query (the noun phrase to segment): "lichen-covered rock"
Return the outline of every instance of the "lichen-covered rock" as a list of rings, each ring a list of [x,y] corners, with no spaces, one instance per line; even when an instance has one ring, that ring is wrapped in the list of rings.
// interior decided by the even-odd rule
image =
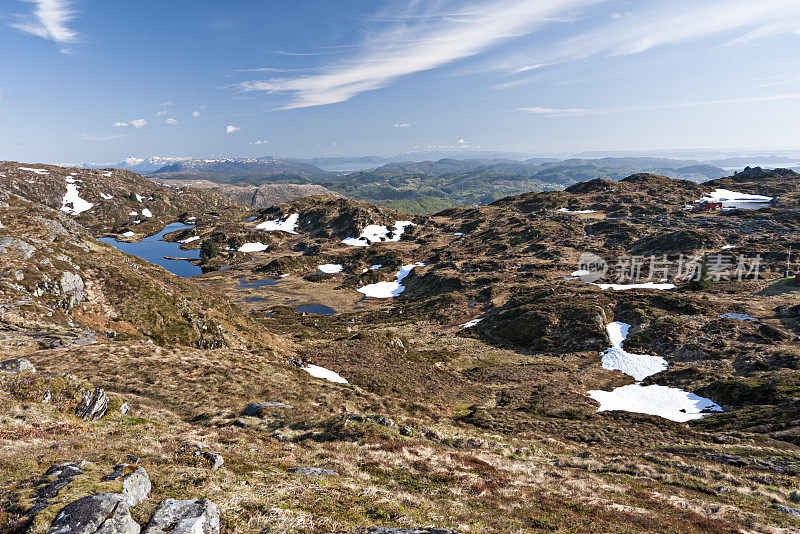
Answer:
[[[52,465],[41,477],[34,490],[33,501],[33,505],[26,513],[27,516],[32,517],[51,504],[51,500],[57,496],[61,490],[70,484],[74,478],[83,474],[83,471],[78,463],[71,462]]]
[[[780,511],[786,514],[795,518],[800,519],[800,509],[794,508],[778,504],[773,505],[773,509]]]
[[[35,368],[29,360],[25,359],[11,359],[0,362],[0,373],[16,373],[28,371],[35,372]]]
[[[64,307],[68,310],[72,308],[83,301],[87,296],[83,279],[77,274],[70,272],[64,272],[59,283],[62,294],[68,298],[64,303]]]
[[[0,237],[0,254],[8,253],[12,249],[16,249],[19,255],[23,259],[29,259],[35,252],[35,247],[24,241],[17,238],[9,237]]]
[[[209,451],[202,451],[201,455],[209,464],[211,470],[216,470],[220,468],[224,463],[224,458],[220,454]]]
[[[166,499],[159,504],[142,533],[143,534],[218,534],[220,529],[219,518],[219,509],[213,502],[207,499],[182,500]]]
[[[46,534],[139,534],[141,528],[133,519],[130,513],[129,507],[122,495],[110,493],[100,493],[81,498],[65,506],[58,514]]]
[[[109,399],[102,388],[96,388],[93,390],[83,389],[81,395],[81,400],[75,411],[76,416],[86,421],[89,421],[101,418],[105,415],[109,404]]]
[[[147,498],[151,489],[151,482],[147,473],[143,468],[131,464],[123,463],[115,466],[114,471],[108,475],[103,477],[101,481],[121,480],[123,488],[122,495],[129,506],[135,506]]]

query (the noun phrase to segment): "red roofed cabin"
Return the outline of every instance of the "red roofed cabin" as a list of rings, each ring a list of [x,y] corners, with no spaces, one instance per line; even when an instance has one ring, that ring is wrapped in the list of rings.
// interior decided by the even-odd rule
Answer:
[[[707,202],[705,201],[692,208],[692,211],[709,211],[720,210],[724,207],[722,202]]]

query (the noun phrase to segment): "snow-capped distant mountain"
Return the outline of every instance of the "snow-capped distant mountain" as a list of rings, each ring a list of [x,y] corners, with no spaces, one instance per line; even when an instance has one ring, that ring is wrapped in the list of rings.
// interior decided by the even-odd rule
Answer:
[[[126,169],[139,173],[144,174],[150,173],[167,165],[191,159],[187,157],[160,157],[155,156],[146,158],[129,157],[112,167]]]

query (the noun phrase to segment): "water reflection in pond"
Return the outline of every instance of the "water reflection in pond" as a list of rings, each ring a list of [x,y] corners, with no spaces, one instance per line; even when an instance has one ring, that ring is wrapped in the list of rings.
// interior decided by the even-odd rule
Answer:
[[[277,285],[278,281],[273,278],[269,278],[258,280],[251,281],[247,281],[243,278],[240,278],[239,283],[236,287],[236,289],[240,289],[257,288],[265,286],[270,286]]]
[[[323,315],[332,315],[337,313],[335,310],[327,306],[315,304],[310,304],[306,305],[301,305],[296,309],[300,312]]]
[[[151,263],[161,266],[178,276],[186,278],[202,274],[201,268],[185,260],[186,259],[199,259],[201,250],[180,250],[180,243],[172,243],[161,240],[166,234],[183,229],[192,228],[192,226],[181,223],[173,223],[166,226],[161,232],[145,238],[139,242],[124,242],[111,238],[102,238],[98,240],[113,246],[123,252],[140,258]],[[164,256],[174,257],[183,259],[168,259]]]

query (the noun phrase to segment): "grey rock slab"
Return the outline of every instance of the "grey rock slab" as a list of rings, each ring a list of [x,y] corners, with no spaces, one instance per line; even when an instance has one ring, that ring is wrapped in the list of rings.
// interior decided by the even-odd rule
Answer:
[[[800,519],[800,509],[790,507],[784,505],[776,504],[771,507],[774,509],[782,512],[795,518]]]
[[[25,359],[11,359],[0,362],[0,373],[16,373],[28,371],[35,372],[35,368],[29,360]]]
[[[296,467],[287,469],[289,473],[307,476],[316,476],[329,475],[338,476],[338,473],[332,470],[328,469],[313,467]]]
[[[133,519],[130,513],[129,507],[122,495],[109,493],[100,493],[80,498],[64,507],[58,514],[46,534],[139,534],[141,528]]]
[[[224,463],[224,458],[220,454],[209,451],[202,451],[201,454],[202,456],[210,465],[211,470],[216,470],[220,468]]]
[[[76,416],[86,421],[89,421],[101,418],[105,415],[108,408],[109,400],[102,388],[95,388],[94,390],[84,389],[82,391],[81,400],[79,404],[76,408]]]
[[[146,499],[150,492],[152,487],[149,477],[145,469],[131,464],[124,463],[116,465],[112,473],[103,477],[101,481],[121,480],[123,488],[122,495],[129,507],[135,506]]]
[[[141,534],[164,534],[168,532],[172,534],[219,534],[220,526],[219,521],[220,517],[218,507],[211,501],[207,499],[182,500],[164,499],[158,506]]]

